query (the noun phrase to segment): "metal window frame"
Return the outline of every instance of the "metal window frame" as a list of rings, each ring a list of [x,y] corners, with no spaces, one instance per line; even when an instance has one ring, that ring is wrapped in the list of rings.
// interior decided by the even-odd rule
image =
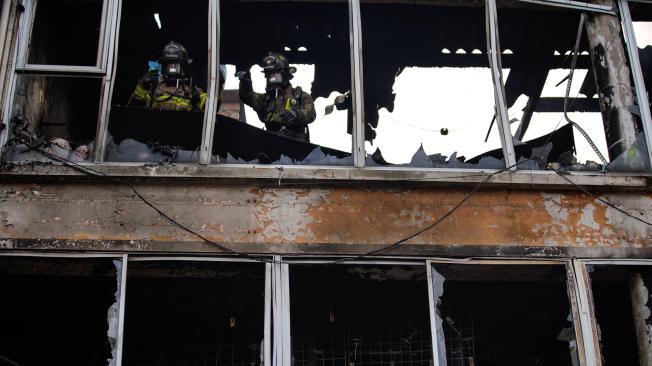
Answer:
[[[647,146],[648,160],[652,165],[652,117],[646,91],[644,78],[643,76],[633,24],[628,0],[617,0],[623,35],[625,42],[626,51],[630,62],[630,66],[634,84],[635,91],[645,138]]]
[[[438,363],[438,344],[436,322],[436,305],[433,292],[432,270],[434,265],[438,264],[485,265],[501,265],[505,266],[516,265],[545,265],[564,266],[566,273],[566,280],[567,290],[577,341],[579,359],[582,366],[601,366],[597,329],[594,316],[588,284],[588,273],[582,262],[575,259],[568,260],[562,259],[540,260],[534,260],[520,259],[516,260],[506,259],[475,259],[468,261],[456,261],[437,259],[426,259],[428,274],[428,285],[431,320],[431,329],[433,341],[433,354],[434,366],[445,366]]]
[[[567,277],[569,297],[572,305],[573,322],[577,341],[577,347],[581,365],[592,366],[601,366],[602,364],[600,353],[599,337],[594,314],[590,291],[590,279],[585,265],[576,259],[567,262]]]
[[[96,65],[63,65],[41,64],[33,64],[27,63],[30,42],[37,8],[39,0],[25,0],[25,10],[22,15],[26,21],[21,29],[20,34],[23,41],[19,44],[17,58],[16,71],[21,73],[44,72],[53,75],[88,75],[93,76],[105,73],[109,51],[107,45],[111,30],[105,26],[111,22],[111,10],[116,0],[102,0],[102,14],[100,20],[100,29],[97,46],[98,45],[96,61]]]
[[[580,274],[576,277],[583,279],[579,282],[585,283],[585,288],[582,290],[585,303],[585,311],[589,313],[589,318],[585,321],[591,332],[593,337],[593,341],[595,349],[595,357],[597,361],[596,365],[601,365],[602,360],[601,355],[600,339],[597,332],[598,326],[598,320],[595,314],[595,305],[594,301],[590,275],[588,266],[618,267],[639,266],[647,266],[652,267],[652,259],[577,259],[572,261],[576,272]]]
[[[221,27],[220,18],[220,0],[209,0],[209,42],[208,46],[209,66],[209,77],[206,106],[204,112],[204,120],[199,157],[199,163],[205,165],[210,165],[212,158],[212,149],[216,117],[218,112],[217,107],[220,92],[219,77],[219,66],[220,32]]]
[[[116,352],[115,366],[121,366],[124,346],[124,325],[126,302],[126,297],[128,262],[149,262],[153,261],[168,262],[178,262],[182,261],[199,262],[245,263],[246,264],[257,263],[264,264],[252,259],[214,256],[209,257],[191,256],[156,256],[148,255],[136,256],[125,253],[81,253],[59,252],[35,252],[13,251],[0,251],[0,257],[60,258],[95,259],[120,259],[122,264],[121,272],[116,273],[116,279],[120,284],[118,330],[115,348]],[[271,366],[271,347],[272,301],[272,263],[264,263],[265,269],[264,290],[265,288],[264,304],[263,341],[264,345],[262,350],[264,358],[263,366]],[[286,303],[289,304],[289,281],[284,291],[281,295]],[[278,317],[280,319],[287,319],[289,324],[289,314]],[[286,264],[284,277],[288,279]],[[288,332],[287,344],[289,345],[289,327]],[[290,366],[289,362],[283,365]]]
[[[195,163],[209,164],[212,157],[212,139],[217,111],[216,110],[218,86],[215,81],[219,72],[218,68],[219,62],[219,0],[209,0],[207,12],[208,34],[208,84],[206,104],[204,110],[202,134],[199,160]],[[109,48],[106,72],[104,76],[100,104],[100,111],[97,124],[94,155],[94,164],[104,164],[106,149],[106,139],[108,135],[109,119],[117,69],[117,63],[119,52],[120,25],[122,12],[122,0],[104,0],[115,2],[113,20],[110,26]],[[120,164],[136,166],[145,165],[141,162],[128,162]]]
[[[116,273],[116,282],[119,282],[118,324],[117,337],[115,346],[116,354],[116,358],[113,365],[118,366],[122,366],[122,355],[123,351],[125,308],[128,258],[128,254],[96,253],[75,253],[39,252],[28,252],[12,251],[8,252],[0,251],[0,257],[47,258],[55,258],[98,259],[119,259],[121,262],[121,271]]]
[[[361,4],[360,0],[348,0],[349,8],[350,57],[352,92],[352,143],[353,159],[355,168],[361,168],[365,167],[366,161],[365,131],[364,104],[363,67]]]
[[[511,167],[511,170],[516,170],[516,156],[514,148],[514,144],[509,121],[508,108],[506,102],[506,97],[502,69],[502,65],[498,26],[498,18],[496,0],[485,0],[487,49],[489,57],[489,63],[492,74],[492,78],[494,87],[495,109],[497,124],[499,131],[504,160],[506,167]]]
[[[613,7],[605,5],[593,4],[587,1],[563,0],[518,0],[518,1],[548,6],[560,7],[574,9],[589,12],[600,13],[612,15],[616,15],[615,9]]]

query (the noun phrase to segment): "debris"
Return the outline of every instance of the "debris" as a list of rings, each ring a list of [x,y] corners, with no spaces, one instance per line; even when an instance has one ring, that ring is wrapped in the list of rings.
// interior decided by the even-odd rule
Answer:
[[[644,133],[639,133],[633,145],[628,149],[607,165],[606,170],[608,171],[623,172],[640,172],[650,170],[650,163],[648,160],[648,155]]]

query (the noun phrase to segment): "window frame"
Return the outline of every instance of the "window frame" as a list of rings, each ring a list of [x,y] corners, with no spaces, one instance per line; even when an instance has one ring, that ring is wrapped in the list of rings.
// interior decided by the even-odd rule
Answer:
[[[293,264],[330,264],[334,261],[348,257],[317,256],[313,257],[269,255],[259,257],[260,260],[220,256],[167,255],[123,253],[71,253],[7,251],[0,253],[0,257],[64,258],[95,259],[103,258],[120,260],[122,264],[121,272],[116,274],[116,281],[120,282],[119,314],[115,366],[121,366],[124,335],[124,318],[126,302],[127,271],[129,262],[163,261],[176,262],[186,261],[200,262],[260,263],[265,265],[264,328],[264,366],[286,366],[290,364],[291,353],[289,328],[291,316],[288,267]],[[496,258],[462,259],[434,257],[404,257],[380,256],[373,259],[355,259],[342,261],[339,265],[367,265],[378,266],[393,265],[426,266],[427,293],[429,305],[433,356],[433,366],[440,366],[437,358],[438,344],[436,321],[436,301],[434,294],[432,273],[436,264],[455,264],[481,266],[485,265],[514,266],[537,266],[548,265],[565,267],[570,309],[573,315],[580,362],[581,366],[601,366],[601,358],[597,325],[594,308],[592,291],[588,267],[593,265],[608,266],[652,266],[652,259],[620,259],[598,258],[593,259],[559,258],[547,259],[517,258]],[[284,342],[272,342],[273,338],[280,339]]]
[[[100,30],[98,38],[98,47],[95,65],[63,65],[41,64],[31,64],[27,62],[29,50],[35,18],[39,0],[25,0],[25,10],[22,15],[24,22],[21,26],[19,33],[19,39],[18,50],[16,57],[16,72],[22,73],[43,72],[50,74],[57,75],[79,74],[82,75],[102,75],[106,72],[107,60],[109,54],[108,39],[111,33],[110,25],[112,20],[112,14],[111,10],[115,5],[116,0],[102,0],[102,13],[99,26]]]
[[[102,86],[95,141],[102,141],[95,144],[94,162],[85,164],[113,164],[104,162],[108,129],[108,119],[116,72],[116,64],[118,56],[122,0],[104,0],[98,49],[98,62],[96,66],[74,66],[25,64],[34,17],[36,0],[26,0],[26,7],[19,19],[19,28],[10,71],[7,92],[4,98],[3,119],[9,127],[13,106],[17,74],[42,74],[52,76],[78,76],[102,79]],[[364,109],[363,70],[362,50],[364,45],[363,41],[361,11],[361,0],[348,0],[350,67],[352,86],[352,116],[353,120],[352,143],[353,165],[346,168],[360,168],[376,170],[423,171],[410,167],[366,167]],[[504,84],[501,67],[501,58],[496,0],[485,0],[488,55],[493,80],[495,107],[499,121],[498,125],[506,168],[513,172],[518,172],[505,97]],[[222,167],[226,164],[212,164],[212,148],[216,117],[217,97],[219,93],[220,0],[208,0],[208,53],[209,61],[207,97],[201,140],[199,164],[214,167]],[[652,117],[648,103],[640,103],[645,88],[642,82],[642,72],[638,55],[633,55],[632,44],[636,44],[627,2],[640,0],[617,0],[621,16],[619,17],[625,38],[636,90],[640,105],[649,158],[652,163]],[[546,6],[572,8],[581,11],[616,14],[614,10],[605,6],[570,0],[516,0]],[[8,142],[10,128],[5,128],[0,137],[0,147]],[[460,171],[466,169],[448,168],[428,168],[427,171]],[[143,166],[143,162],[119,163],[119,165]],[[325,168],[329,166],[304,166],[308,169]],[[247,165],[245,167],[263,167],[260,165]],[[480,169],[489,173],[497,170]]]

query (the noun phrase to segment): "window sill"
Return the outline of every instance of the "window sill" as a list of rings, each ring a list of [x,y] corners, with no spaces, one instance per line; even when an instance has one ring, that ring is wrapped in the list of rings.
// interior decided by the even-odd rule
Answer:
[[[349,167],[249,165],[215,165],[207,166],[196,164],[154,165],[138,165],[130,163],[106,163],[101,165],[88,164],[83,165],[107,176],[161,179],[192,179],[245,180],[269,182],[279,185],[306,182],[338,183],[348,183],[353,186],[360,183],[407,184],[430,185],[457,185],[476,184],[485,180],[489,175],[494,174],[486,185],[504,185],[512,187],[573,187],[574,185],[552,171],[509,171],[497,173],[493,170],[451,169],[433,169],[378,167],[357,168]],[[577,185],[596,187],[615,187],[646,188],[652,185],[652,173],[611,173],[589,172],[569,172],[563,175]],[[57,164],[9,163],[0,172],[0,177],[30,177],[51,178],[78,177],[86,175],[74,168]]]

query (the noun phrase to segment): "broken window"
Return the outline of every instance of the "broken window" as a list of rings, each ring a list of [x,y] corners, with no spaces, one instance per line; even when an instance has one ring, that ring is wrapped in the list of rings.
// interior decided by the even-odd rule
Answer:
[[[363,34],[365,138],[367,142],[366,149],[371,156],[367,159],[367,165],[392,165],[432,168],[504,168],[503,152],[494,117],[494,89],[487,51],[485,20],[485,9],[482,3],[465,1],[456,6],[445,6],[431,2],[415,4],[396,4],[363,1],[361,10]]]
[[[437,333],[444,336],[438,340],[439,365],[457,366],[490,365],[556,365],[578,366],[575,335],[567,289],[565,267],[556,265],[500,266],[486,265],[434,264],[433,269],[433,289],[436,317]]]
[[[178,1],[165,0],[147,1],[123,1],[120,28],[119,48],[115,81],[112,98],[104,160],[112,162],[194,162],[198,160],[204,121],[204,111],[208,97],[206,92],[208,76],[208,0],[185,1],[181,7]]]
[[[603,365],[639,365],[639,359],[649,359],[650,355],[652,342],[651,336],[647,330],[650,326],[650,319],[648,319],[650,312],[649,286],[652,280],[652,272],[647,267],[629,266],[625,267],[617,266],[592,266],[590,276],[594,310],[600,337],[600,349]]]
[[[292,351],[292,365],[422,365],[427,366],[432,364],[432,342],[430,329],[426,272],[424,266],[404,266],[338,265],[334,266],[290,264],[290,288]]]
[[[12,161],[56,161],[61,158],[75,162],[88,162],[92,161],[98,114],[101,84],[101,79],[76,77],[57,77],[23,74],[17,76],[11,124],[11,131],[6,158]]]
[[[226,74],[221,110],[215,125],[213,152],[217,155],[219,162],[240,163],[323,165],[352,165],[350,56],[349,51],[349,24],[348,3],[343,0],[331,1],[224,1],[220,2],[221,22],[220,61],[224,66]]]
[[[116,268],[120,268],[121,261],[106,259],[69,259],[10,257],[0,257],[0,286],[3,290],[0,308],[0,365],[67,365],[74,366],[105,365],[113,357],[111,340],[114,317],[118,297]]]
[[[629,71],[621,37],[598,33],[619,28],[595,27],[596,19],[612,15],[590,13],[582,24],[580,12],[559,7],[528,5],[519,2],[518,7],[507,3],[498,10],[501,48],[506,51],[502,56],[503,67],[510,70],[505,87],[517,160],[532,159],[519,167],[523,169],[548,169],[572,171],[645,171],[649,165],[640,118],[631,110],[635,103],[633,84],[627,74],[613,73],[615,69]],[[596,74],[600,85],[621,85],[618,89],[601,87],[601,93],[596,92]],[[600,39],[611,39],[608,47],[600,43]],[[605,68],[599,61],[604,59],[609,61]],[[591,51],[598,61],[592,61]]]
[[[99,57],[103,51],[99,48],[102,25],[103,5],[103,0],[35,0],[29,2],[33,15],[33,20],[27,53],[26,64],[89,66],[99,65]]]
[[[261,347],[263,343],[265,291],[265,272],[263,264],[222,263],[210,262],[133,262],[129,262],[125,311],[124,349],[123,366],[178,365],[262,365]]]

